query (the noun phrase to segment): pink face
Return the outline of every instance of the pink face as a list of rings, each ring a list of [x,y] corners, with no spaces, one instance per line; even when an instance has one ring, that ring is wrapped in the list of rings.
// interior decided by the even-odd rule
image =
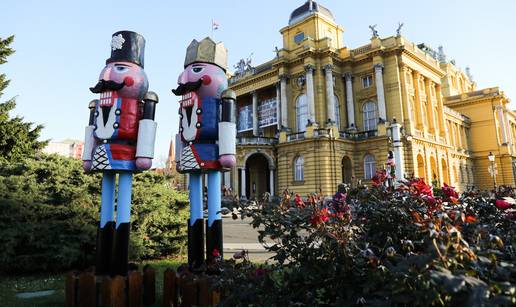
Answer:
[[[113,62],[106,65],[104,69],[100,72],[99,80],[112,81],[119,83],[124,83],[124,85],[120,90],[116,91],[119,97],[142,100],[148,89],[148,81],[144,69],[134,63],[126,62]]]
[[[186,67],[179,77],[177,82],[180,84],[185,84],[189,82],[195,82],[202,78],[202,86],[196,91],[199,96],[202,97],[210,96],[220,98],[221,94],[228,86],[227,78],[224,71],[218,65],[203,63],[193,63]]]

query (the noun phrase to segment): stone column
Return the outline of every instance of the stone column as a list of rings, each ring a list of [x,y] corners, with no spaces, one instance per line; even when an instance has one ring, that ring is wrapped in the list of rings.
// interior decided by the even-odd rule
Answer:
[[[231,177],[231,171],[228,171],[224,172],[224,184],[226,187],[227,188],[232,188]]]
[[[423,105],[422,100],[420,94],[421,94],[420,81],[422,77],[417,71],[414,71],[413,78],[413,84],[415,96],[415,103],[417,110],[419,114],[419,119],[418,128],[420,132],[424,134],[426,128],[425,123],[426,119],[425,118],[425,114]]]
[[[307,94],[308,108],[308,117],[310,121],[312,124],[316,122],[315,119],[316,119],[315,112],[315,101],[314,86],[313,73],[315,69],[316,68],[312,65],[307,65],[305,66],[306,78]]]
[[[509,151],[509,153],[513,154],[513,143],[514,145],[512,126],[507,112],[504,112],[504,116],[507,134],[508,140],[509,147],[508,145]]]
[[[505,119],[503,107],[499,106],[497,107],[498,113],[498,120],[501,128],[502,136],[502,144],[507,144],[507,136]]]
[[[273,196],[274,196],[275,193],[274,188],[274,169],[271,168],[269,171],[270,173],[269,188],[270,186],[270,195]]]
[[[376,84],[378,103],[379,118],[380,118],[385,121],[387,119],[386,110],[386,106],[384,89],[383,78],[383,71],[384,65],[381,63],[374,65]]]
[[[279,132],[281,129],[281,120],[282,114],[281,114],[280,91],[280,83],[276,83],[276,110],[277,124],[277,128]]]
[[[243,168],[240,168],[241,176],[241,181],[240,194],[240,198],[243,199],[247,199],[246,194],[246,171],[245,167],[241,167]]]
[[[252,104],[253,124],[253,136],[258,136],[258,129],[259,125],[258,120],[258,93],[255,91],[254,91],[250,94],[252,94]]]
[[[436,130],[434,117],[435,117],[433,108],[433,104],[430,86],[431,88],[431,81],[427,78],[424,82],[425,93],[426,97],[426,110],[429,118],[428,123],[428,130],[431,134],[436,135]]]
[[[404,166],[403,151],[401,139],[401,126],[399,123],[395,123],[391,125],[392,129],[393,149],[394,157],[396,165],[395,166],[395,175],[397,179],[398,180],[399,180],[403,179],[404,173],[403,175]]]
[[[403,123],[404,126],[409,135],[414,135],[414,129],[416,128],[417,120],[417,114],[412,104],[411,97],[409,91],[409,87],[410,83],[408,82],[410,77],[406,76],[411,76],[412,72],[410,68],[403,64],[400,71],[400,79],[402,87],[402,100],[406,109],[407,114]]]
[[[458,141],[458,144],[459,148],[464,149],[464,146],[461,133],[460,132],[460,128],[459,124],[455,123],[455,129]]]
[[[352,75],[351,72],[346,72],[343,76],[345,80],[346,88],[346,102],[347,110],[348,128],[355,127],[356,127],[355,120],[354,102],[353,99],[352,79]]]
[[[444,119],[444,113],[443,106],[441,89],[441,85],[440,84],[436,84],[436,91],[435,89],[437,104],[438,104],[439,120],[439,127],[440,135],[441,137],[445,137],[446,133],[446,129]]]
[[[331,121],[331,123],[335,123],[336,121],[335,104],[335,98],[333,80],[333,66],[332,64],[328,64],[324,66],[325,76],[326,89],[327,103],[327,119]]]
[[[287,82],[288,76],[286,75],[281,75],[280,78],[280,89],[281,117],[281,126],[284,128],[288,128],[288,108],[287,87]]]

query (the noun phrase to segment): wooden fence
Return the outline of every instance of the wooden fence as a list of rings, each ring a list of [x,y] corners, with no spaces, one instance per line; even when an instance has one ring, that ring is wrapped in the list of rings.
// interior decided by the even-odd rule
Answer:
[[[213,281],[211,277],[204,275],[196,275],[188,273],[183,274],[179,274],[175,271],[171,269],[167,269],[164,273],[163,298],[163,307],[177,307],[200,306],[216,306],[220,301],[220,293],[212,289]]]
[[[113,277],[105,276],[95,276],[94,273],[86,272],[81,273],[75,272],[68,273],[66,277],[65,285],[66,307],[135,307],[148,306],[154,304],[156,296],[155,289],[155,270],[147,266],[143,271],[130,271],[127,276],[117,276]]]

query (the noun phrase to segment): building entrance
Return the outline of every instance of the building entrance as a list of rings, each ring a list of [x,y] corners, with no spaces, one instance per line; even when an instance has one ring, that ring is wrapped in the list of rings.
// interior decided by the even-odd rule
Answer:
[[[351,184],[352,174],[352,164],[350,159],[348,156],[344,156],[342,160],[342,178],[343,182],[347,184]]]
[[[265,192],[271,192],[269,185],[270,179],[269,164],[267,159],[264,155],[259,153],[255,153],[248,158],[246,162],[246,170],[247,174],[246,179],[246,195],[250,198],[261,198]]]

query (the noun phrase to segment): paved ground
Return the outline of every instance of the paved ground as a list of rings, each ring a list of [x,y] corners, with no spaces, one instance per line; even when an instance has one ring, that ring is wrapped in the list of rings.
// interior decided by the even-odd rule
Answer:
[[[274,255],[266,251],[262,245],[258,241],[258,232],[250,225],[251,219],[249,218],[233,220],[230,216],[227,218],[223,218],[224,252],[225,257],[231,257],[236,252],[243,250],[243,249],[248,250],[250,260],[258,262],[263,262]]]

